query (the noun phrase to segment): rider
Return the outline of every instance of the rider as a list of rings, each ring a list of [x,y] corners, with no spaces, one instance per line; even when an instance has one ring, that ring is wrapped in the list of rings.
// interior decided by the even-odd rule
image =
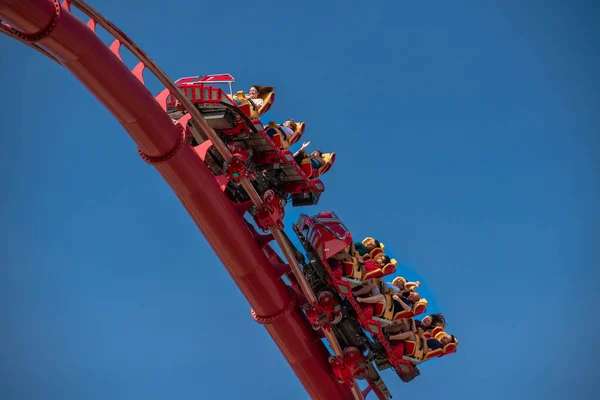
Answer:
[[[361,285],[353,289],[352,292],[358,303],[362,303],[360,308],[372,307],[379,302],[385,302],[385,296],[381,293],[379,289],[379,285],[373,280],[369,280]]]
[[[263,99],[257,96],[259,96],[259,86],[252,86],[249,91],[246,95],[246,99],[251,101],[254,105],[255,109],[259,109],[263,104]]]
[[[394,314],[404,311],[408,311],[408,312],[412,311],[414,304],[420,300],[420,295],[415,292],[411,292],[407,295],[399,294],[393,294],[393,299],[395,307],[394,308]]]
[[[359,256],[363,256],[370,253],[373,249],[377,248],[381,248],[383,250],[381,244],[378,240],[371,238],[367,238],[362,242],[355,242],[354,245],[355,251],[358,252]]]
[[[370,259],[363,261],[365,270],[365,275],[376,270],[381,269],[391,262],[391,260],[386,254],[381,253],[374,258],[375,259]],[[363,260],[359,258],[359,263]]]
[[[420,287],[420,283],[419,281],[413,282],[407,282],[407,280],[403,277],[398,276],[393,280],[392,285],[396,287],[402,294],[412,292],[418,287]]]
[[[270,86],[264,86],[254,85],[250,87],[249,93],[245,96],[248,101],[252,104],[254,109],[258,112],[258,110],[264,105],[264,100],[258,96],[264,95],[274,90],[274,87]]]
[[[298,165],[302,165],[303,160],[308,157],[312,165],[313,171],[319,171],[319,169],[327,164],[325,157],[326,155],[330,156],[332,153],[323,153],[319,150],[316,150],[309,154],[304,150],[304,149],[310,145],[310,141],[309,141],[302,144],[301,148],[293,155],[295,161]]]
[[[274,87],[270,86],[263,86],[255,85],[250,87],[249,93],[245,95],[245,99],[252,105],[256,112],[261,108],[264,103],[264,100],[258,96],[266,94],[274,90]],[[234,96],[233,100],[235,104],[239,106],[242,104],[241,100]]]
[[[424,356],[431,351],[438,349],[442,349],[448,344],[457,342],[454,336],[455,335],[451,335],[444,332],[442,336],[438,339],[434,338],[426,338],[423,333],[421,336],[423,347]]]
[[[416,327],[421,329],[426,332],[432,331],[434,328],[439,327],[445,330],[446,324],[445,316],[441,313],[435,313],[424,317],[421,321],[416,320]]]
[[[282,132],[283,132],[285,136],[287,141],[290,141],[292,137],[295,133],[297,128],[297,124],[296,123],[293,119],[289,119],[284,122],[283,125],[280,125],[280,128]]]
[[[370,306],[380,302],[383,303],[385,309],[387,306],[386,296],[381,293],[380,286],[376,280],[377,279],[370,279],[352,290],[354,296],[359,303],[365,303]],[[412,311],[413,306],[420,298],[419,293],[412,292],[406,297],[402,297],[397,294],[392,295],[393,309],[393,315],[405,311],[409,312]]]
[[[292,119],[288,119],[284,123],[280,125],[273,121],[269,122],[268,126],[266,131],[268,136],[271,138],[278,132],[272,129],[268,129],[269,128],[276,128],[280,130],[285,136],[285,140],[289,142],[292,138],[297,128],[297,123]]]
[[[389,335],[388,340],[393,345],[397,344],[396,342],[400,341],[409,340],[414,340],[417,330],[414,319],[410,318],[410,319],[403,318],[395,321],[390,325],[383,328],[383,332]]]

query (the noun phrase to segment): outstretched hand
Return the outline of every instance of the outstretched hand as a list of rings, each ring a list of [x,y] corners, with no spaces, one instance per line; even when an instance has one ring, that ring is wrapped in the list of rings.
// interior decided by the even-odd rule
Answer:
[[[302,145],[301,149],[304,149],[310,145],[310,141],[306,142],[305,141]]]

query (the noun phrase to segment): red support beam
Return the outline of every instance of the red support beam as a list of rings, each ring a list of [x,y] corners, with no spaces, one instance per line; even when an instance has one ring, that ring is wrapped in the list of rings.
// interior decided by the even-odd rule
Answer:
[[[295,300],[257,244],[234,205],[227,199],[207,167],[187,141],[181,142],[181,133],[143,85],[97,36],[88,26],[63,8],[55,25],[48,27],[55,15],[54,3],[49,0],[0,0],[0,19],[25,34],[48,30],[37,44],[59,60],[118,120],[146,156],[151,159],[162,157],[176,150],[173,156],[161,163],[153,164],[176,194],[227,269],[258,317],[270,318],[266,328],[311,397],[315,399],[342,400],[354,398],[349,388],[337,382],[328,363],[329,352],[315,334],[298,308],[289,312],[289,303]]]

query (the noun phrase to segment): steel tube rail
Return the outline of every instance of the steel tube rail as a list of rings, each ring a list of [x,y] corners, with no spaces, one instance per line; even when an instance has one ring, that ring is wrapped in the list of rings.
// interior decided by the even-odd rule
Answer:
[[[142,153],[152,159],[172,155],[167,159],[154,165],[179,198],[256,313],[261,316],[280,316],[265,327],[312,398],[319,399],[344,400],[353,398],[351,389],[337,382],[327,361],[329,353],[325,347],[315,336],[302,313],[297,308],[284,314],[293,298],[282,281],[276,274],[235,208],[222,192],[209,170],[193,149],[182,137],[181,133],[144,86],[93,32],[90,28],[63,8],[60,17],[38,42],[38,46],[57,60],[85,85],[88,89],[115,117],[130,135]],[[0,0],[0,18],[23,33],[36,33],[44,30],[55,15],[53,2],[48,0]]]

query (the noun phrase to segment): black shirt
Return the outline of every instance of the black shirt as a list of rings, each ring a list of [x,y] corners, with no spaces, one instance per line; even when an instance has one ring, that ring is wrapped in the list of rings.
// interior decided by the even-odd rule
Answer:
[[[444,347],[443,344],[436,339],[430,338],[431,339],[427,339],[427,345],[430,350],[442,349]]]

